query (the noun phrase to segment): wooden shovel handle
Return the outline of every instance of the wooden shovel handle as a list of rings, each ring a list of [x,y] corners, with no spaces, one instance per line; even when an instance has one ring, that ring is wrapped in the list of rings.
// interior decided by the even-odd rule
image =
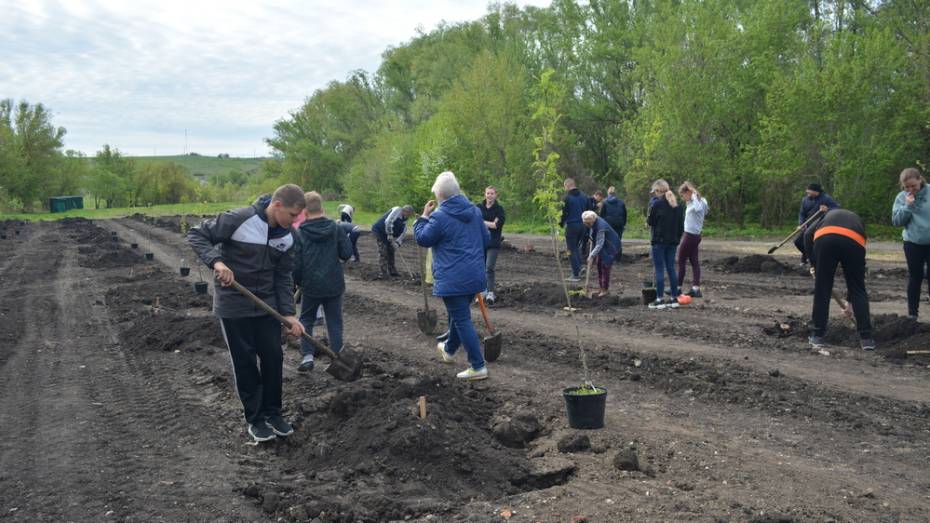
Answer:
[[[486,326],[489,332],[493,335],[495,332],[489,318],[487,307],[484,297],[481,293],[477,293],[477,298],[479,302],[479,306]]]
[[[229,285],[252,301],[284,325],[290,326],[291,322],[269,305],[235,280]],[[320,351],[325,355],[332,359],[336,359],[339,357],[330,349],[304,332],[301,337],[308,341],[315,349]]]
[[[768,253],[771,254],[776,250],[781,247],[786,243],[796,236],[800,231],[818,217],[823,214],[823,211],[818,209],[814,214],[809,217],[806,221],[801,224],[790,234],[783,240],[778,244],[769,249]]]

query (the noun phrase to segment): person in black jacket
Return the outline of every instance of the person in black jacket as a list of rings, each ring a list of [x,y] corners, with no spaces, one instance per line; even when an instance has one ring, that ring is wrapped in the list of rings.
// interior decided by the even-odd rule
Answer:
[[[346,233],[352,246],[353,262],[360,262],[359,252],[357,246],[357,242],[361,231],[359,227],[353,225],[354,208],[351,205],[345,204],[337,206],[337,212],[341,214],[338,223]]]
[[[563,200],[563,207],[560,226],[565,228],[566,245],[570,253],[571,276],[565,279],[574,283],[580,281],[581,267],[580,253],[581,243],[587,238],[587,231],[582,222],[582,212],[592,209],[589,197],[582,192],[576,187],[574,179],[568,177],[563,184],[566,194]]]
[[[289,321],[287,332],[297,337],[305,331],[295,315],[292,274],[294,237],[290,225],[301,213],[305,205],[303,191],[297,185],[289,184],[278,188],[271,197],[260,198],[253,206],[228,211],[193,228],[187,233],[187,240],[203,262],[215,272],[214,312],[218,317],[232,360],[237,391],[243,407],[249,433],[257,442],[293,434],[293,427],[281,416],[282,396],[283,353],[281,349],[281,324],[245,296],[228,286],[235,280],[274,308]]]
[[[679,205],[667,182],[660,179],[653,183],[652,190],[653,196],[646,221],[651,228],[651,249],[652,259],[655,269],[655,282],[657,294],[657,298],[649,307],[653,309],[678,308],[677,300],[679,293],[678,280],[675,268],[675,255],[678,244],[683,233],[684,221],[684,212],[683,207]],[[669,300],[663,300],[664,290],[664,277],[666,271],[669,277],[670,295]]]
[[[627,210],[624,202],[616,196],[616,188],[612,186],[607,189],[607,198],[603,201],[599,215],[610,225],[617,234],[620,240],[615,260],[619,260],[622,254],[622,238],[627,220]]]
[[[815,287],[812,313],[813,333],[808,339],[812,348],[819,349],[826,346],[823,338],[826,333],[831,297],[837,266],[842,263],[847,289],[847,307],[844,314],[854,314],[862,350],[875,350],[875,343],[872,334],[868,297],[865,286],[866,252],[866,237],[864,224],[860,217],[851,211],[842,209],[832,209],[807,228],[804,237],[804,244],[815,279]]]
[[[489,185],[485,190],[485,200],[477,205],[482,214],[483,220],[490,233],[490,241],[485,248],[485,261],[486,267],[487,289],[485,296],[487,303],[491,304],[496,301],[495,291],[496,287],[496,273],[495,268],[502,241],[502,233],[506,218],[504,210],[497,200],[497,191],[495,187]]]
[[[302,299],[300,320],[308,334],[312,336],[318,307],[323,307],[330,349],[337,353],[342,349],[343,341],[342,303],[345,286],[342,261],[348,260],[352,254],[352,247],[348,236],[341,226],[325,216],[322,198],[318,192],[308,192],[305,196],[307,219],[299,226],[293,273],[294,282],[301,287]],[[301,339],[302,361],[297,371],[311,371],[314,365],[314,348],[308,341]]]
[[[830,209],[839,208],[837,202],[824,192],[822,186],[818,183],[810,183],[805,190],[805,196],[802,198],[798,218],[800,225],[809,219],[817,210],[825,212]],[[795,246],[801,253],[801,266],[808,264],[808,258],[804,244],[804,232],[798,234],[794,241]]]

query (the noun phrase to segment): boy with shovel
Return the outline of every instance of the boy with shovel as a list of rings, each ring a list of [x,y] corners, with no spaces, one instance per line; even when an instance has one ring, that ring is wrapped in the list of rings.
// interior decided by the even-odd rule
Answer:
[[[216,285],[214,289],[214,313],[219,317],[222,331],[230,352],[238,395],[242,403],[249,433],[256,442],[266,441],[293,433],[293,428],[281,415],[283,356],[281,345],[281,323],[231,286],[235,281],[275,308],[289,322],[288,335],[299,336],[305,331],[295,315],[292,274],[294,237],[290,226],[305,207],[302,188],[291,183],[277,188],[271,197],[261,198],[251,206],[228,211],[193,228],[187,233],[187,240],[203,262],[214,271]]]

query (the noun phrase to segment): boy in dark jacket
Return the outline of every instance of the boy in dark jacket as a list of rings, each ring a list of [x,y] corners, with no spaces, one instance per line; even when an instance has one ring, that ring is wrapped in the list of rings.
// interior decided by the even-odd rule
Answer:
[[[228,211],[193,228],[187,233],[187,239],[202,261],[215,272],[214,295],[214,313],[219,317],[223,334],[231,355],[238,395],[242,403],[249,433],[257,442],[293,434],[293,428],[281,415],[283,356],[281,345],[281,324],[250,300],[229,286],[234,279],[274,308],[289,321],[288,334],[298,336],[305,331],[295,315],[292,278],[294,237],[290,226],[304,208],[303,192],[297,185],[289,184],[278,188],[270,198],[261,198],[252,206]]]
[[[568,177],[563,184],[566,194],[563,200],[563,209],[560,222],[560,226],[565,228],[566,245],[570,253],[571,275],[566,281],[576,282],[580,281],[581,267],[580,251],[581,243],[586,237],[586,230],[582,221],[582,212],[592,209],[591,199],[576,187],[574,179]]]
[[[342,348],[342,299],[345,288],[344,275],[342,262],[348,260],[352,254],[352,247],[348,236],[340,225],[325,217],[322,198],[316,191],[306,193],[305,198],[307,219],[301,224],[298,231],[293,274],[294,282],[301,287],[302,301],[300,320],[308,334],[312,336],[318,307],[323,307],[330,347],[337,354]],[[297,370],[304,372],[312,370],[314,365],[314,347],[302,338],[301,343],[302,361]]]
[[[394,207],[382,215],[372,226],[372,232],[375,236],[379,245],[379,259],[382,277],[394,277],[399,276],[395,266],[395,247],[399,248],[402,244],[407,223],[407,219],[414,213],[413,207],[409,205],[401,207]]]
[[[840,209],[832,209],[810,226],[803,236],[805,247],[815,278],[815,286],[812,317],[814,330],[808,341],[813,349],[820,349],[826,345],[823,339],[826,332],[832,290],[837,266],[842,263],[848,294],[848,305],[853,311],[845,310],[845,314],[854,313],[862,350],[875,350],[875,342],[872,338],[869,304],[865,287],[866,251],[865,226],[860,217],[851,211]]]
[[[487,283],[486,300],[488,304],[493,304],[496,300],[495,290],[496,286],[496,264],[502,241],[502,233],[506,218],[504,210],[497,200],[497,192],[495,187],[489,185],[485,190],[485,200],[477,205],[482,215],[484,222],[490,233],[490,241],[485,248],[485,258]]]
[[[612,227],[621,241],[618,247],[618,251],[615,259],[619,260],[622,254],[622,238],[627,220],[627,210],[623,200],[617,198],[615,187],[611,186],[607,192],[607,198],[603,201],[599,215]]]
[[[821,185],[817,183],[811,183],[806,187],[805,196],[801,201],[799,215],[799,225],[803,223],[819,210],[825,212],[830,209],[838,208],[839,206],[830,196],[823,192]],[[806,265],[808,261],[807,253],[804,244],[804,239],[805,233],[803,232],[795,237],[794,243],[796,247],[801,253],[801,264]]]
[[[677,247],[683,233],[684,221],[684,209],[678,203],[666,180],[657,180],[652,187],[654,198],[650,206],[647,218],[647,223],[651,228],[651,235],[652,259],[655,270],[655,282],[657,294],[657,300],[648,306],[653,309],[678,308],[677,298],[679,294],[678,281],[675,266],[675,256]],[[669,300],[663,300],[664,290],[664,277],[666,270],[669,276],[670,296]]]

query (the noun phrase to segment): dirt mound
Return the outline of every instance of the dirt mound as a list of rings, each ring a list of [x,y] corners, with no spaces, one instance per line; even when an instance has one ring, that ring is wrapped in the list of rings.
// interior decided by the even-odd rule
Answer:
[[[188,316],[171,312],[162,311],[137,316],[135,320],[122,331],[120,337],[123,345],[138,350],[196,352],[202,350],[222,350],[225,345],[217,319],[211,316]]]
[[[101,254],[96,254],[81,255],[79,265],[83,267],[96,268],[110,268],[129,267],[141,262],[145,259],[135,252],[124,248],[114,250],[110,250]]]
[[[157,268],[147,271],[140,269],[139,274],[129,278],[119,278],[122,285],[107,292],[106,297],[107,307],[123,314],[141,310],[149,310],[156,305],[160,308],[176,312],[183,311],[187,309],[198,309],[202,311],[209,311],[212,307],[212,298],[208,295],[196,294],[191,283],[175,280],[168,273]]]
[[[358,263],[350,261],[344,265],[345,276],[365,281],[372,281],[385,280],[381,274],[379,266],[365,263]],[[396,265],[399,275],[389,279],[393,283],[405,286],[420,286],[420,276],[419,272],[410,273],[397,255]],[[409,269],[413,270],[415,265],[411,264]],[[408,264],[412,263],[408,261]]]
[[[551,284],[537,283],[535,284],[519,284],[498,286],[496,293],[498,300],[494,303],[494,308],[519,307],[528,307],[561,308],[566,306],[566,300],[563,288],[558,284]],[[637,296],[622,296],[617,293],[619,289],[612,289],[612,293],[604,298],[587,298],[583,296],[573,295],[571,297],[573,307],[604,309],[611,307],[631,307],[641,305],[641,299]],[[576,290],[581,288],[573,285],[569,290]]]
[[[738,273],[755,273],[778,274],[798,274],[803,272],[802,270],[782,262],[769,255],[754,254],[746,256],[730,256],[711,263],[723,272]]]
[[[367,361],[363,379],[352,384],[318,380],[307,382],[298,395],[295,422],[300,428],[279,451],[299,469],[309,471],[310,486],[292,492],[273,486],[252,487],[252,493],[261,492],[261,499],[282,499],[280,511],[299,505],[311,519],[325,512],[339,521],[377,521],[402,520],[426,513],[442,512],[473,498],[493,498],[530,489],[534,479],[524,450],[507,448],[498,442],[491,427],[501,405],[489,394],[472,385],[456,382],[451,378],[407,373],[404,367],[375,352],[361,350],[377,361]],[[417,401],[422,396],[426,397],[427,418],[417,416]]]

